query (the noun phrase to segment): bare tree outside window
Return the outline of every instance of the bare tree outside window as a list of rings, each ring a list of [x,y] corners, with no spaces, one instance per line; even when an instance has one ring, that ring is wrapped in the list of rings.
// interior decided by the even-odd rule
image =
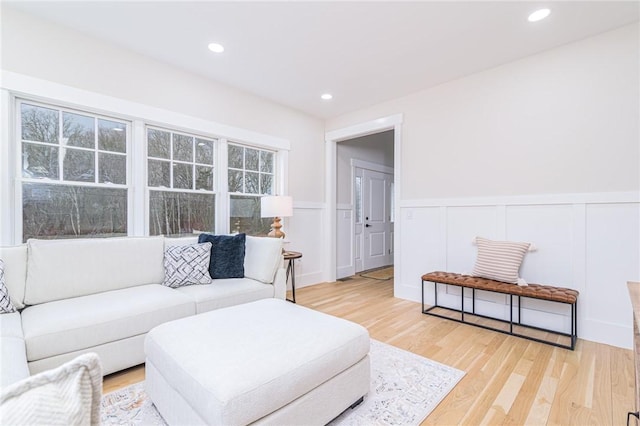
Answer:
[[[20,102],[20,131],[22,150],[22,194],[23,242],[30,238],[62,238],[118,236],[127,234],[127,140],[127,123],[111,119],[102,118],[89,113],[71,111],[53,107]],[[79,186],[76,182],[87,184]]]
[[[214,140],[155,128],[147,128],[147,184],[149,188],[149,235],[173,235],[190,234],[195,230],[213,232],[215,227],[214,148]]]
[[[169,191],[151,191],[149,196],[150,218],[150,235],[160,235],[175,236],[183,234],[191,234],[195,230],[213,232],[214,228],[215,194],[186,193]]]
[[[127,189],[110,189],[81,186],[33,183],[25,183],[22,188],[23,206],[23,241],[32,238],[51,239],[56,238],[101,237],[123,236],[127,235]]]

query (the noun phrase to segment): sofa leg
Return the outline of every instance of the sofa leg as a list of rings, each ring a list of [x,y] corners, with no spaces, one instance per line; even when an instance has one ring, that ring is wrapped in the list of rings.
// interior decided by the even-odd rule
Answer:
[[[353,409],[363,402],[364,398],[364,397],[365,396],[361,397],[348,408]]]

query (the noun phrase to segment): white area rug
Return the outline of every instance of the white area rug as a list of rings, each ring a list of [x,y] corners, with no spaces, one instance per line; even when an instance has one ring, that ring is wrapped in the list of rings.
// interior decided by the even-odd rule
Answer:
[[[418,425],[435,408],[463,377],[465,373],[456,369],[372,339],[370,352],[371,362],[371,388],[363,403],[352,409],[348,409],[330,424],[334,425]],[[139,383],[105,395],[102,400],[102,423],[106,425],[162,425],[166,424],[145,393],[143,383]]]

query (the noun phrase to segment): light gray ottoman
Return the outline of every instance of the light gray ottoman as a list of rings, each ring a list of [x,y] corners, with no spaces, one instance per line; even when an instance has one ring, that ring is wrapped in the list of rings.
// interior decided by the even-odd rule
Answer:
[[[264,424],[325,424],[358,401],[368,392],[370,383],[369,338],[367,330],[360,325],[277,299],[267,299],[217,310],[163,324],[151,330],[145,338],[146,368],[146,391],[168,424],[242,425],[251,423]]]

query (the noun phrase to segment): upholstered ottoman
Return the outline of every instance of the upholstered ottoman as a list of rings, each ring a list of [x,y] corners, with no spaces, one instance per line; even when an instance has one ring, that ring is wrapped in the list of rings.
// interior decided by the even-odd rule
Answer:
[[[354,323],[277,299],[267,299],[217,310],[163,324],[151,330],[145,338],[146,368],[146,391],[168,424],[244,425],[252,423],[263,424],[325,424],[358,401],[368,392],[370,380],[369,352],[369,337],[366,329]]]

